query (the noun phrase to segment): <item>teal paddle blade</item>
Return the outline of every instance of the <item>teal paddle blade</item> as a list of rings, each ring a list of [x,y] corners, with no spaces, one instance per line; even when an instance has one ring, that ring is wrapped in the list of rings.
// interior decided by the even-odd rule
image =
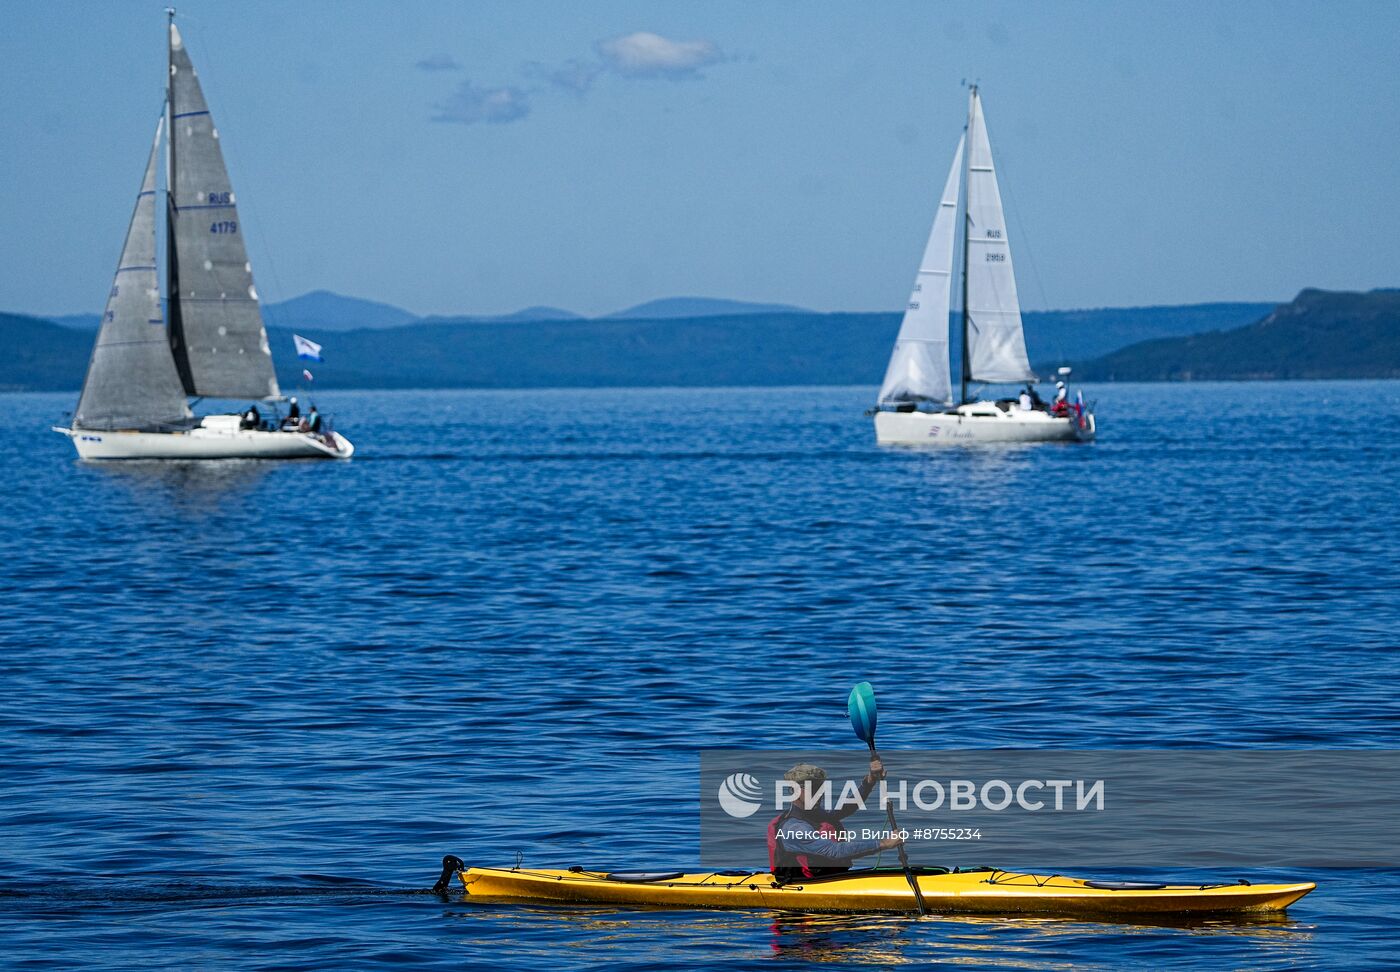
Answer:
[[[872,743],[875,737],[877,721],[877,708],[873,686],[868,682],[861,682],[851,690],[848,701],[848,712],[854,732],[863,742]]]

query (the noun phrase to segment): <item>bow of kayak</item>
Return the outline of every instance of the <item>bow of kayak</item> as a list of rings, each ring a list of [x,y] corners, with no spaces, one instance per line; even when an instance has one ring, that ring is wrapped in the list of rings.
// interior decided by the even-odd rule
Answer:
[[[871,869],[781,886],[766,872],[659,873],[470,867],[451,857],[444,878],[454,874],[470,897],[500,901],[637,905],[659,907],[782,910],[809,912],[911,912],[917,910],[913,894],[901,870]],[[1316,888],[1314,883],[1270,884],[1166,884],[1088,880],[1055,875],[1036,875],[992,869],[946,872],[941,869],[917,869],[919,887],[931,912],[993,915],[1051,915],[1069,917],[1125,917],[1143,915],[1252,914],[1280,912]]]

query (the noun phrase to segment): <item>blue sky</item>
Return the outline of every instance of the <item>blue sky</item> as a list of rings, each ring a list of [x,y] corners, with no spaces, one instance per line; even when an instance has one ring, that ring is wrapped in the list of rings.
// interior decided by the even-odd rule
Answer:
[[[962,79],[979,78],[1008,208],[1023,303],[1030,308],[1286,299],[1305,285],[1348,290],[1400,285],[1400,57],[1400,3],[1100,3],[540,2],[180,2],[180,22],[224,141],[261,294],[274,301],[319,288],[395,303],[419,313],[495,313],[543,303],[595,314],[661,296],[687,294],[794,303],[822,310],[894,309],[903,305],[966,109]],[[0,229],[0,309],[38,313],[98,312],[110,282],[161,99],[165,65],[162,2],[12,2],[0,11]]]

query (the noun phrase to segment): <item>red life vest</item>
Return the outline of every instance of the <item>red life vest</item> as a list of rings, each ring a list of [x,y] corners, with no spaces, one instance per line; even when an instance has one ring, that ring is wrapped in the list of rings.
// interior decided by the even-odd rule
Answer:
[[[780,881],[793,879],[800,873],[801,877],[811,878],[816,876],[811,868],[807,855],[791,853],[783,846],[778,834],[779,829],[790,814],[790,810],[779,814],[770,821],[767,830],[767,841],[771,873]],[[824,820],[817,825],[816,830],[820,833],[832,836],[836,835],[837,829],[832,822]]]

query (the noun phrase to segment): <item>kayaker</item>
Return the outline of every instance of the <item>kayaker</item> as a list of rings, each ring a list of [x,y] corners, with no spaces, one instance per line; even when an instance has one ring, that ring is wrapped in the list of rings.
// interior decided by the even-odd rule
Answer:
[[[771,870],[779,884],[848,871],[854,859],[897,847],[904,842],[898,835],[882,839],[838,839],[839,822],[860,808],[854,804],[837,807],[823,807],[816,792],[827,779],[825,770],[812,764],[798,763],[783,775],[785,779],[803,787],[792,805],[773,819],[768,826],[768,842]],[[862,803],[885,773],[879,758],[871,758],[869,773],[862,780],[859,790]]]

